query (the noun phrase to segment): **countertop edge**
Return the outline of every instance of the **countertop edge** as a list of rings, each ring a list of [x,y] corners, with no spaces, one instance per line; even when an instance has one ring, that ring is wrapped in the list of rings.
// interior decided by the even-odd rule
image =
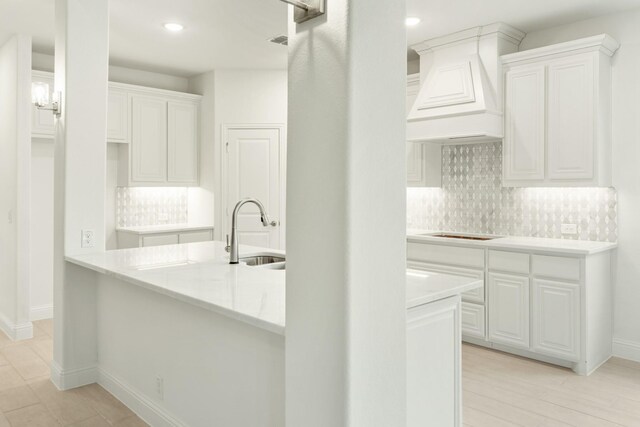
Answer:
[[[459,285],[453,288],[443,291],[424,296],[407,301],[406,308],[410,309],[451,297],[457,295],[459,295],[465,292],[482,287],[484,283],[484,280],[479,279],[470,282],[464,285]]]
[[[617,248],[618,244],[613,242],[600,242],[584,241],[585,244],[592,243],[597,243],[602,246],[595,248],[587,248],[583,249],[567,247],[545,245],[541,243],[537,244],[532,244],[524,242],[513,242],[505,241],[501,242],[499,238],[487,241],[467,241],[460,239],[445,239],[437,237],[412,234],[407,234],[407,241],[418,242],[425,242],[453,246],[476,247],[494,249],[505,249],[535,251],[584,256],[597,254],[602,252],[611,251]],[[508,236],[505,239],[517,238],[518,237]],[[567,242],[577,242],[574,240],[567,240]],[[563,239],[554,239],[560,241]]]
[[[184,224],[186,225],[176,224],[177,225],[165,226],[158,226],[159,228],[155,229],[151,228],[147,230],[135,230],[136,227],[117,227],[116,232],[126,233],[139,235],[154,234],[168,233],[184,231],[212,230],[214,229],[214,225],[192,225]]]
[[[186,303],[226,316],[279,335],[285,336],[285,326],[276,324],[259,319],[253,316],[228,309],[224,307],[182,294],[139,280],[118,272],[101,268],[84,262],[71,256],[65,256],[66,261],[73,264],[123,281],[153,292],[159,293],[177,300]]]

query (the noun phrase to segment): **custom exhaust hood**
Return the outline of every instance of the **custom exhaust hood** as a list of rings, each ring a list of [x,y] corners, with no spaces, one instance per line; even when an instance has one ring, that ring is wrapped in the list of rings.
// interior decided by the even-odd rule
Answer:
[[[407,140],[415,142],[429,142],[445,144],[456,144],[484,142],[503,138],[503,82],[500,56],[517,51],[524,33],[503,23],[496,23],[487,26],[477,27],[433,39],[411,46],[420,56],[421,88],[407,118]]]

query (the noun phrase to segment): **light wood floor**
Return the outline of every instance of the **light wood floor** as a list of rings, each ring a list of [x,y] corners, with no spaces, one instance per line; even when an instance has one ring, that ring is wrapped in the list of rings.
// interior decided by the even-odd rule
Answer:
[[[640,427],[640,364],[616,358],[610,360],[589,377],[578,376],[570,370],[466,344],[463,348],[463,420],[465,427],[538,426],[574,426],[579,427],[604,426],[621,426]]]
[[[606,427],[611,426],[640,427],[640,364],[614,358],[589,377],[578,376],[570,370],[466,344],[463,347],[463,416],[465,427],[544,426]],[[97,384],[65,392],[57,391],[49,380],[49,366],[52,356],[52,321],[35,322],[34,339],[13,343],[0,332],[0,427],[68,426],[83,427],[137,427],[146,425],[127,408]]]
[[[11,341],[0,331],[0,427],[58,427],[63,426],[86,427],[141,427],[147,425],[125,406],[102,388],[95,384],[64,392],[58,391],[49,380],[49,367],[52,357],[52,321],[47,320],[34,322],[34,339],[15,342]]]

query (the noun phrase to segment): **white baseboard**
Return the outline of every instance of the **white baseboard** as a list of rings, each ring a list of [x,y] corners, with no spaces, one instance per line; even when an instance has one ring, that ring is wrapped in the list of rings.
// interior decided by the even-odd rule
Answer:
[[[11,340],[15,341],[29,339],[33,338],[33,325],[30,321],[17,324],[12,322],[12,321],[2,314],[0,314],[0,328]]]
[[[613,338],[613,355],[617,357],[634,361],[640,362],[640,343],[626,340],[618,339]]]
[[[99,376],[98,383],[108,391],[151,426],[156,427],[187,427],[187,425],[174,417],[165,409],[159,406],[147,396],[135,389],[124,381],[116,376],[109,373],[102,369],[99,369]]]
[[[66,370],[62,370],[60,366],[54,361],[51,364],[51,380],[59,390],[67,390],[98,382],[98,370],[97,366],[92,366],[81,368]]]
[[[34,321],[53,318],[53,307],[52,303],[47,305],[44,305],[31,307],[30,313],[30,317],[31,321]]]

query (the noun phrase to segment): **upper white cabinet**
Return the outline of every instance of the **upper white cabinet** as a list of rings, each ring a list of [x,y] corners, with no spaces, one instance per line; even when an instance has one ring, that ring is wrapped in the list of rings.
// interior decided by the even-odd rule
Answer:
[[[131,183],[165,183],[167,179],[167,102],[163,98],[134,95],[132,99],[132,118],[131,122],[132,128],[130,156]]]
[[[611,70],[610,59],[620,45],[606,34],[578,40],[502,56],[505,76],[505,135],[503,145],[503,186],[611,186]]]
[[[130,117],[128,95],[126,91],[112,88],[109,88],[108,98],[107,121],[107,142],[118,143],[127,143],[130,141],[129,134],[129,115]]]
[[[125,126],[129,131],[130,143],[121,145],[119,149],[119,186],[190,186],[198,184],[199,144],[199,112],[200,96],[114,83],[112,87],[127,95],[127,105],[130,110]],[[110,109],[114,114],[122,110],[119,103],[114,96],[113,105]],[[114,134],[118,127],[114,126]]]
[[[53,138],[55,130],[54,116],[50,110],[40,110],[35,107],[35,105],[32,105],[32,137],[37,138]],[[49,85],[50,94],[49,95],[51,100],[53,95],[54,81],[53,73],[47,72],[37,71],[33,70],[32,73],[32,82],[41,82]]]
[[[168,181],[176,183],[193,183],[198,181],[198,134],[197,130],[198,122],[198,108],[194,103],[169,101],[168,106]]]
[[[441,187],[441,146],[436,144],[426,144],[418,142],[406,142],[407,164],[407,187]],[[411,110],[420,88],[420,74],[413,74],[408,76],[407,81],[407,100],[406,105],[407,113]]]

